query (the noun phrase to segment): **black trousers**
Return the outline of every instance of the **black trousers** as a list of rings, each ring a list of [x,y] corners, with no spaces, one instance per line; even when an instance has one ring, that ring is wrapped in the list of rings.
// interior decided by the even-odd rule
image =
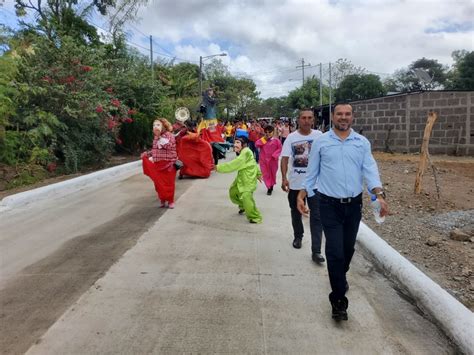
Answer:
[[[258,164],[259,161],[259,151],[257,147],[255,146],[255,142],[251,141],[249,141],[248,144],[249,149],[253,152],[255,159]]]
[[[315,195],[306,200],[310,209],[310,228],[312,245],[311,246],[312,253],[321,253],[322,227],[320,215],[320,208],[319,197],[315,190]],[[301,213],[297,210],[297,196],[300,190],[292,190],[290,189],[288,193],[288,199],[291,212],[291,217],[294,234],[294,238],[298,238],[302,239],[304,234],[304,230]]]
[[[354,248],[361,218],[362,204],[362,195],[352,198],[350,202],[342,203],[337,199],[329,197],[319,193],[320,201],[320,209],[322,224],[326,240],[326,246],[325,250],[329,277],[332,291],[329,297],[332,302],[341,299],[345,296],[346,288],[346,274],[349,269],[350,263],[355,250]]]

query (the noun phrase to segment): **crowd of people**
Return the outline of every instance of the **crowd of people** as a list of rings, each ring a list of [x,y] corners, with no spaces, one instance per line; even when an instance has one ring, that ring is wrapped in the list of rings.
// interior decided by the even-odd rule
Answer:
[[[196,139],[207,139],[210,144],[219,144],[220,150],[212,148],[215,171],[219,173],[238,172],[229,189],[230,201],[238,206],[238,213],[246,216],[250,223],[262,223],[263,217],[255,202],[253,195],[259,181],[265,184],[267,195],[272,195],[279,166],[281,174],[281,188],[287,195],[293,231],[292,247],[301,249],[304,235],[302,216],[309,215],[312,259],[316,263],[321,264],[327,261],[327,265],[331,290],[329,300],[332,307],[332,316],[336,321],[347,320],[348,300],[346,296],[349,285],[346,277],[354,251],[354,247],[361,217],[364,180],[369,192],[377,197],[381,206],[380,216],[388,215],[388,208],[379,175],[377,165],[372,155],[369,141],[351,128],[353,120],[353,107],[349,104],[339,104],[334,107],[331,130],[324,133],[314,128],[315,122],[314,112],[310,109],[301,109],[295,126],[290,120],[256,120],[229,122],[202,122],[194,129],[182,123],[171,126],[166,119],[157,119],[153,124],[154,139],[152,149],[142,154],[144,173],[153,180],[162,207],[174,208],[174,191],[176,172],[180,167],[178,158],[186,155],[186,151],[177,152],[177,142],[188,134],[195,135]],[[232,144],[236,155],[235,159],[219,164],[219,159]],[[323,231],[325,238],[325,258],[321,250]]]

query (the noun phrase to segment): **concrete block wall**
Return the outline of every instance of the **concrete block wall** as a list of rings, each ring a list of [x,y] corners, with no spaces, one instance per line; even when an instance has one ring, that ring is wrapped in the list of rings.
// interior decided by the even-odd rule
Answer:
[[[358,132],[362,130],[363,135],[369,139],[374,150],[384,150],[388,129],[392,129],[390,134],[389,145],[392,150],[398,152],[419,152],[429,111],[437,112],[438,118],[433,128],[430,143],[430,154],[445,154],[474,155],[474,92],[438,91],[403,94],[352,102],[355,118],[353,128]]]

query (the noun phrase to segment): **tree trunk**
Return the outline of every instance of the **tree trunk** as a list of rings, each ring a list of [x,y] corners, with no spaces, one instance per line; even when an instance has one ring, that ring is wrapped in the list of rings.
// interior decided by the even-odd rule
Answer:
[[[421,194],[422,180],[423,176],[428,160],[428,154],[429,142],[433,126],[437,118],[437,112],[430,112],[428,115],[428,119],[425,128],[421,147],[420,156],[420,160],[416,177],[415,184],[415,194]]]

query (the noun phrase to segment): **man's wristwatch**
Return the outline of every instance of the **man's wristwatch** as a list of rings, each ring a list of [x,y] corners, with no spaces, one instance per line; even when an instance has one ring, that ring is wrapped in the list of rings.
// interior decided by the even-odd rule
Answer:
[[[384,199],[386,199],[386,195],[384,191],[380,191],[374,194],[378,197],[379,196],[380,196]]]

